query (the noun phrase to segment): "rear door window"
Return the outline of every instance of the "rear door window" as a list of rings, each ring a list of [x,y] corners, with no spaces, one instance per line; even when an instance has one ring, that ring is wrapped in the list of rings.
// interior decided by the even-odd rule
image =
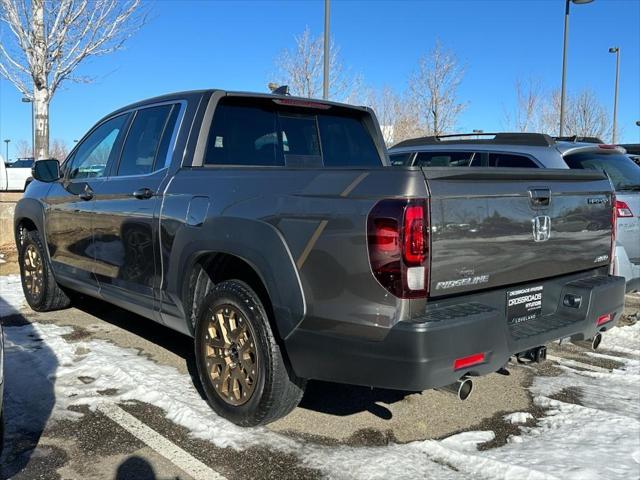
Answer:
[[[127,135],[118,167],[117,176],[140,175],[147,174],[164,167],[167,150],[168,141],[162,141],[171,136],[176,119],[176,115],[172,115],[173,110],[178,110],[178,106],[170,105],[162,105],[138,110]]]
[[[205,165],[285,166],[292,167],[306,167],[381,166],[382,161],[369,131],[365,125],[363,112],[340,107],[312,108],[277,104],[271,99],[225,97],[217,106],[208,140],[204,161]]]
[[[414,165],[424,167],[468,167],[470,166],[474,156],[474,152],[457,152],[436,151],[432,152],[419,152],[416,157]]]
[[[489,153],[489,166],[493,167],[510,168],[538,168],[538,165],[533,160],[526,156],[504,153]]]
[[[573,169],[591,169],[605,172],[609,177],[616,191],[640,191],[640,166],[636,165],[631,159],[622,154],[600,154],[596,152],[587,152],[585,153],[577,153],[566,156],[564,159],[568,166]]]

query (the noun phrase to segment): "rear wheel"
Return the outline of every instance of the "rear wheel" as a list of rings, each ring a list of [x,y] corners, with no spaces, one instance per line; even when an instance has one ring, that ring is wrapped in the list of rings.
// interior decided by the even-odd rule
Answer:
[[[28,304],[34,311],[49,311],[69,307],[70,299],[56,282],[50,265],[47,258],[43,243],[38,232],[34,230],[25,232],[19,250],[19,262],[23,291]]]
[[[220,415],[241,426],[253,426],[266,424],[286,415],[297,406],[304,392],[304,381],[296,377],[286,365],[280,348],[275,339],[265,310],[258,296],[246,283],[236,280],[220,282],[202,301],[195,331],[195,344],[198,372],[210,406]]]

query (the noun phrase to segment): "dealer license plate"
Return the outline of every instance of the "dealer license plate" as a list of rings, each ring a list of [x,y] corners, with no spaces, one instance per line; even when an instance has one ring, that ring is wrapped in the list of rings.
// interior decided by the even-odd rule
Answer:
[[[543,292],[543,286],[538,286],[516,289],[507,292],[507,308],[506,308],[508,324],[517,324],[535,319],[541,316],[542,312]]]

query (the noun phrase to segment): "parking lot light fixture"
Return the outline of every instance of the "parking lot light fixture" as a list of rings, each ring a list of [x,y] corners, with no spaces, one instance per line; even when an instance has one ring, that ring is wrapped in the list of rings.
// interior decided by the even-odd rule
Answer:
[[[570,4],[572,2],[576,4],[585,4],[590,3],[594,0],[566,0],[564,23],[564,36],[563,51],[562,72],[561,95],[560,115],[559,136],[563,136],[564,130],[564,120],[566,96],[566,69],[567,57],[568,35],[569,24]]]

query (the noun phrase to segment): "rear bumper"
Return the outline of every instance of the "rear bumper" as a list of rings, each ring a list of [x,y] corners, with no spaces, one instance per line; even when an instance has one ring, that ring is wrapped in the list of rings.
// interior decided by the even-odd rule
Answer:
[[[638,259],[630,259],[627,254],[626,249],[621,245],[617,245],[615,252],[615,273],[625,278],[626,282],[626,291],[629,292],[640,290],[640,263],[638,263]]]
[[[625,281],[623,277],[587,274],[578,274],[530,284],[544,286],[543,315],[537,319],[511,326],[506,323],[506,288],[437,301],[430,301],[423,315],[395,324],[382,341],[370,341],[359,338],[333,335],[323,332],[298,329],[286,341],[287,352],[296,373],[301,377],[376,387],[416,391],[439,387],[453,382],[466,375],[478,376],[494,372],[504,365],[512,355],[567,336],[578,340],[591,338],[599,331],[607,330],[616,324],[624,308]],[[481,352],[485,354],[485,362],[463,370],[453,371],[454,360]],[[582,304],[577,308],[563,306],[563,297],[569,293],[582,297]],[[597,317],[611,313],[614,320],[596,327]]]

